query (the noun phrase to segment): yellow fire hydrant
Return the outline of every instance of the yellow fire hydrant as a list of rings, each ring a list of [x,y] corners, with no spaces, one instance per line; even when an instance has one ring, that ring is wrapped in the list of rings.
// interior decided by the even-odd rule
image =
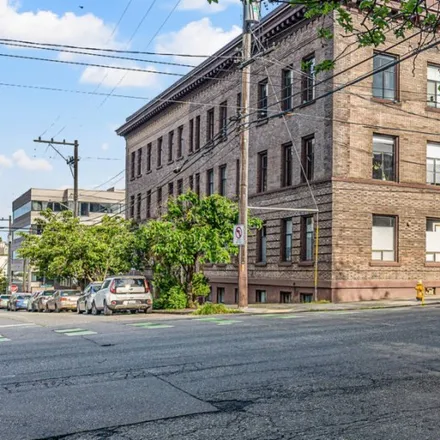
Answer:
[[[424,299],[425,295],[425,288],[423,284],[422,280],[419,280],[415,288],[416,292],[416,297],[417,301],[421,301],[422,305],[421,303],[422,306],[425,305]]]

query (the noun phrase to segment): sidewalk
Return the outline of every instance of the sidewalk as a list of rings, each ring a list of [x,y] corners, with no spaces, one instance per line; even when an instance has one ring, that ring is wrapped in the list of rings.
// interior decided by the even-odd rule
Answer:
[[[265,314],[288,313],[317,312],[349,311],[354,310],[380,309],[389,308],[421,307],[421,303],[415,299],[406,299],[367,301],[336,303],[306,303],[284,304],[277,303],[271,304],[252,304],[243,312],[249,314]],[[154,310],[153,312],[158,314],[190,315],[195,309],[182,309],[180,310]],[[425,306],[440,305],[440,296],[430,296],[425,299]],[[230,308],[236,309],[237,305],[226,305]]]
[[[245,313],[256,314],[262,314],[313,312],[321,311],[325,312],[358,310],[392,308],[415,307],[421,307],[421,303],[414,299],[398,299],[394,300],[362,301],[355,302],[335,303],[308,303],[294,304],[251,304],[245,311]],[[440,297],[432,296],[425,299],[425,306],[440,305]]]

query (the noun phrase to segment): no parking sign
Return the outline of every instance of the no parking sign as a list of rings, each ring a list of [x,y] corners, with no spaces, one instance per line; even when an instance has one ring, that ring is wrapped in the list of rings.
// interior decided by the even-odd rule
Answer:
[[[233,237],[233,244],[241,246],[245,244],[245,232],[244,225],[240,224],[234,226]]]

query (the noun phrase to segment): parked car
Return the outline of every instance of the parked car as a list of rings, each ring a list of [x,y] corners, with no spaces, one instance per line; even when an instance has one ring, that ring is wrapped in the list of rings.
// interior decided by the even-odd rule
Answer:
[[[101,289],[96,293],[92,303],[92,314],[97,315],[103,311],[105,315],[110,315],[116,311],[132,311],[130,312],[142,311],[146,313],[151,313],[153,306],[153,299],[150,291],[149,284],[145,277],[128,275],[129,276],[115,276],[107,278],[104,282]]]
[[[35,303],[41,293],[41,291],[39,291],[31,294],[31,296],[29,299],[27,306],[27,311],[30,312],[36,312],[37,310],[35,306]]]
[[[0,309],[8,309],[8,304],[10,299],[10,295],[1,295],[0,298]]]
[[[46,303],[46,311],[50,312],[54,311],[56,312],[60,312],[64,310],[71,310],[76,311],[77,303],[78,298],[81,292],[77,290],[57,290],[54,294]]]
[[[44,312],[46,309],[46,304],[49,299],[54,296],[55,291],[53,290],[45,290],[44,292],[43,290],[35,301],[35,306],[38,312]]]
[[[26,293],[14,293],[11,297],[9,301],[9,309],[7,309],[11,311],[26,310],[27,308],[28,302],[31,296],[30,294]]]
[[[83,313],[90,314],[91,312],[93,300],[95,295],[97,291],[99,291],[103,283],[101,281],[95,282],[89,284],[83,291],[78,299],[77,304],[77,313],[79,314]]]

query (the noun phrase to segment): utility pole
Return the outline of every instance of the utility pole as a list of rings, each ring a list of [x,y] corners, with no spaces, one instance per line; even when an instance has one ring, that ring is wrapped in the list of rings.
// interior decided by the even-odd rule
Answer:
[[[53,148],[57,154],[61,156],[66,162],[70,169],[74,182],[74,212],[73,210],[74,217],[77,217],[79,212],[78,205],[78,172],[79,154],[78,156],[79,144],[76,139],[73,143],[63,140],[62,142],[58,141],[54,141],[54,139],[46,140],[42,140],[40,136],[39,138],[34,140],[34,142],[47,144]],[[53,145],[74,146],[74,151],[73,156],[66,157]]]
[[[241,119],[240,148],[240,162],[241,166],[240,179],[239,210],[239,223],[244,225],[244,244],[240,246],[238,276],[239,298],[238,304],[239,308],[246,308],[248,305],[248,236],[247,232],[248,218],[248,169],[249,147],[249,126],[250,118],[249,114],[250,102],[250,87],[252,37],[251,28],[252,24],[259,21],[259,4],[250,0],[242,0],[243,6],[243,38],[242,42],[243,46],[242,51],[242,82],[241,97],[242,95],[241,110],[242,114]]]
[[[10,214],[8,220],[9,225],[8,236],[8,284],[9,288],[11,286],[13,282],[12,277],[12,269],[13,253],[12,248],[13,238],[12,221],[12,217]]]

